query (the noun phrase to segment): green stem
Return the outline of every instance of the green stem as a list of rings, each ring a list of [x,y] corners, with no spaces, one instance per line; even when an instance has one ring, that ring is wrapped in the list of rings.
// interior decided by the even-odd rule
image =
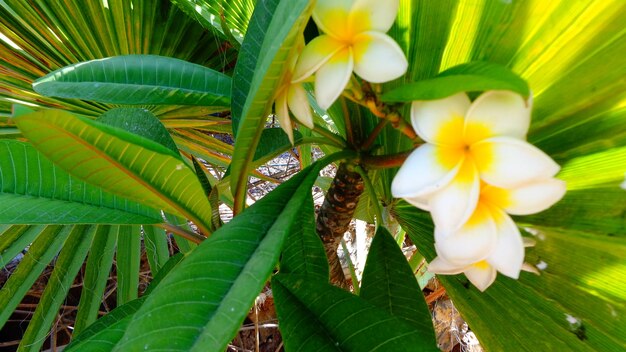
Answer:
[[[203,236],[196,233],[177,226],[165,223],[154,225],[164,229],[179,236],[198,244],[207,239]]]
[[[332,142],[333,145],[337,146],[341,149],[345,148],[347,146],[347,142],[340,136],[330,131],[324,127],[318,124],[314,124],[314,128],[312,131],[318,134]]]
[[[382,209],[376,193],[372,183],[366,171],[362,167],[357,165],[355,171],[360,175],[364,182],[365,188],[374,206],[376,221],[377,228],[382,222]]]

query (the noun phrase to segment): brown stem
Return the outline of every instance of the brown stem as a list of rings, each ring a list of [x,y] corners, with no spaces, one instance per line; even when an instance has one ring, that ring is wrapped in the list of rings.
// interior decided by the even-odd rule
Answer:
[[[361,157],[361,164],[369,169],[379,169],[392,168],[401,166],[413,150],[408,151],[395,154],[376,156],[369,155],[365,155]]]
[[[381,120],[377,125],[372,131],[365,142],[361,145],[361,150],[367,150],[372,146],[375,141],[377,137],[389,121],[385,119],[386,120]]]
[[[352,163],[345,162],[339,165],[334,179],[326,195],[318,216],[316,224],[318,234],[323,242],[329,262],[331,273],[330,282],[339,287],[348,288],[348,283],[343,272],[341,264],[337,255],[337,249],[342,237],[347,230],[352,219],[360,196],[363,192],[364,188],[363,180]]]

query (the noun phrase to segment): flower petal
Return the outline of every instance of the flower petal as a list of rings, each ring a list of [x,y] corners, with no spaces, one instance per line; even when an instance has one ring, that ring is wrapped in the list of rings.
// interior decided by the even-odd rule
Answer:
[[[487,183],[504,188],[509,188],[516,187],[534,181],[552,177],[559,171],[560,167],[547,155],[537,148],[524,141],[508,137],[497,137],[487,139],[472,145],[470,149],[472,155],[480,173],[481,178]]]
[[[348,18],[350,11],[356,0],[318,0],[315,5],[312,16],[315,22],[322,32],[327,33],[336,38],[343,38],[348,31]]]
[[[442,188],[448,184],[453,179],[461,165],[462,159],[459,159],[456,166],[450,168],[443,165],[438,161],[437,148],[431,144],[424,144],[412,152],[399,170],[392,182],[391,189],[393,196],[399,198],[405,198],[422,197]]]
[[[367,81],[374,83],[381,83],[390,81],[401,76],[406,72],[408,65],[407,60],[401,48],[392,38],[385,34],[371,31],[359,34],[354,39],[353,47],[354,53],[354,69],[355,73]]]
[[[464,271],[467,267],[460,266],[456,266],[446,261],[440,257],[437,257],[431,261],[428,265],[427,269],[429,272],[437,274],[452,275],[458,274]]]
[[[473,285],[477,287],[482,293],[495,281],[497,274],[496,269],[483,261],[473,265],[463,272],[465,275]]]
[[[292,77],[292,83],[296,83],[302,81],[310,76],[318,70],[324,64],[328,61],[337,53],[347,46],[327,35],[320,35],[314,39],[307,45],[305,46],[300,55],[296,64]]]
[[[479,203],[474,213],[467,223],[458,230],[451,232],[441,231],[443,230],[435,226],[435,247],[439,256],[454,265],[469,265],[480,261],[488,257],[496,246],[497,240],[496,225],[487,207],[483,204]]]
[[[279,93],[275,101],[275,114],[280,124],[280,127],[284,130],[288,137],[292,145],[294,144],[293,129],[292,123],[289,114],[287,99],[286,89],[284,89],[283,92]]]
[[[424,140],[430,143],[452,146],[462,146],[464,117],[471,104],[469,99],[465,93],[460,93],[443,99],[427,101],[413,101],[411,108],[411,122],[418,135]]]
[[[315,90],[316,99],[320,108],[325,110],[329,108],[342,93],[350,79],[353,68],[353,57],[351,48],[346,48],[336,54],[329,60],[325,64],[321,66],[316,75]]]
[[[387,0],[383,1],[377,0],[356,0],[351,10],[348,18],[349,22],[349,27],[352,33],[359,33],[364,31],[373,30],[385,33],[390,29],[394,22],[399,9],[399,0]]]
[[[429,206],[434,223],[441,231],[448,232],[455,231],[465,224],[475,211],[479,197],[480,189],[480,183],[477,171],[472,160],[465,159],[461,167],[453,180],[445,187],[439,191],[434,193],[430,199]]]
[[[566,192],[566,186],[565,182],[554,178],[550,178],[542,180],[527,183],[515,188],[508,189],[504,189],[488,185],[484,187],[480,198],[485,198],[488,202],[502,208],[508,213],[514,215],[527,215],[537,213],[545,210],[560,200]]]
[[[287,95],[287,101],[289,108],[298,121],[307,127],[311,129],[314,127],[313,118],[306,91],[301,84],[295,83],[297,84],[291,84],[288,90]]]
[[[511,218],[501,210],[491,206],[490,211],[495,220],[497,232],[497,243],[495,248],[491,254],[485,260],[498,271],[507,276],[517,280],[524,261],[524,244],[518,228]]]
[[[425,195],[427,196],[404,197],[402,198],[410,204],[418,208],[426,211],[430,211],[430,207],[429,203],[430,199],[430,195]]]
[[[504,136],[521,139],[525,140],[530,123],[531,117],[531,105],[524,100],[520,95],[509,91],[490,91],[481,95],[473,102],[466,115],[465,126],[465,139],[466,143],[471,144],[490,137]]]

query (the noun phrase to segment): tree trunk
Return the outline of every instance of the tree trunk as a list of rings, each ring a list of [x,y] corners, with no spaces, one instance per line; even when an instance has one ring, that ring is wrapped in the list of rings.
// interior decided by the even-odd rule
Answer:
[[[347,230],[352,219],[360,196],[363,192],[364,188],[363,181],[360,175],[354,170],[356,165],[349,163],[341,163],[338,168],[332,183],[326,195],[318,216],[316,224],[317,231],[324,244],[330,267],[330,282],[338,287],[349,288],[349,281],[347,281],[337,254],[337,249],[344,234]]]

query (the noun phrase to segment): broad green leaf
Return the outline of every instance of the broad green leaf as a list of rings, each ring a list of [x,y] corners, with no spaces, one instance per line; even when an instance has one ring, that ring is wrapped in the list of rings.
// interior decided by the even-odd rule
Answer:
[[[626,297],[623,289],[626,285],[624,258],[626,251],[626,241],[624,229],[617,236],[552,227],[532,225],[524,228],[534,234],[535,247],[527,249],[526,261],[541,268],[539,276],[523,272],[519,280],[512,280],[499,274],[495,283],[482,293],[472,286],[463,275],[438,276],[455,305],[472,328],[484,348],[496,351],[514,349],[521,350],[616,351],[626,349],[626,335],[622,328],[626,322]],[[433,226],[430,216],[403,202],[394,208],[394,213],[413,241],[428,261],[436,257],[433,242]]]
[[[41,231],[18,266],[0,290],[0,327],[4,326],[6,322],[25,295],[46,267],[58,253],[70,233],[71,227],[66,227],[55,225],[47,227]]]
[[[61,224],[84,223],[157,223],[162,221],[158,212],[146,206],[141,205],[88,184],[73,177],[53,164],[43,155],[30,145],[24,142],[3,140],[0,145],[0,200],[4,206],[0,210],[0,223],[33,224],[37,223],[42,224],[56,223]]]
[[[316,229],[312,194],[309,194],[301,206],[299,214],[292,229],[287,236],[280,262],[280,273],[291,273],[309,277],[314,280],[329,281],[329,269],[328,260],[321,240],[317,234]]]
[[[319,351],[439,351],[434,339],[418,330],[414,326],[359,297],[327,283],[294,274],[279,274],[273,278],[272,285],[278,316],[281,323],[280,327],[286,350]]]
[[[111,351],[115,345],[122,337],[125,331],[132,321],[134,315],[148,297],[146,296],[136,299],[116,308],[103,317],[99,319],[80,334],[72,339],[72,342],[63,350],[68,352],[75,351],[96,351],[100,352]]]
[[[140,227],[136,226],[120,226],[116,229],[117,235],[117,251],[116,258],[117,280],[117,305],[122,305],[135,299],[138,297],[139,274],[141,255],[141,246]]]
[[[528,98],[529,90],[527,83],[518,76],[503,66],[496,64],[485,62],[473,62],[453,67],[441,73],[435,78],[409,83],[392,90],[384,94],[381,98],[382,101],[391,102],[408,102],[416,100],[430,100],[441,99],[455,94],[461,92],[469,92],[493,90],[509,90]]]
[[[153,277],[156,273],[157,274],[170,257],[169,252],[169,243],[167,234],[163,229],[152,226],[143,226],[143,237],[146,254]]]
[[[111,271],[116,245],[117,237],[111,230],[116,227],[106,226],[99,226],[96,231],[91,248],[88,255],[78,308],[73,331],[74,336],[81,333],[86,327],[96,321],[105,290]]]
[[[371,244],[363,274],[359,296],[363,299],[386,311],[390,314],[412,325],[421,333],[424,340],[436,341],[430,313],[423,294],[413,273],[402,251],[390,233],[384,227],[379,227]]]
[[[137,313],[122,339],[113,351],[123,351],[147,349],[165,349],[175,351],[222,351],[236,333],[250,308],[277,263],[285,238],[292,229],[302,203],[308,197],[319,171],[326,163],[318,162],[287,181],[217,231],[193,251],[157,286]]]
[[[183,258],[182,253],[177,253],[168,260],[150,283],[145,293],[141,298],[135,299],[121,306],[119,306],[104,316],[88,327],[81,333],[73,338],[72,342],[66,347],[65,351],[109,351],[113,349],[115,345],[122,337],[127,327],[132,321],[134,314],[144,302],[148,296],[155,288]]]
[[[157,143],[122,130],[105,125],[61,111],[49,110],[19,117],[15,119],[16,124],[37,148],[59,166],[77,178],[99,186],[105,190],[155,208],[187,216],[191,220],[205,233],[210,233],[206,224],[211,220],[211,209],[194,172],[187,166],[181,158],[170,150]]]
[[[73,227],[54,265],[54,270],[51,275],[37,307],[30,321],[18,348],[18,351],[40,351],[53,324],[57,318],[59,309],[68,293],[76,276],[84,261],[97,229],[96,226],[77,225]]]
[[[179,153],[177,148],[171,136],[163,125],[155,115],[146,109],[138,108],[114,108],[99,116],[96,121],[110,126],[119,128],[131,133],[144,137],[160,144],[171,150],[175,153]]]
[[[242,211],[247,183],[248,173],[267,118],[270,112],[275,92],[287,67],[287,60],[304,28],[312,10],[312,2],[308,0],[262,0],[256,7],[251,19],[249,29],[242,45],[233,79],[232,98],[233,133],[235,137],[235,149],[231,165],[233,178],[231,183],[235,201],[235,212]]]
[[[223,109],[230,105],[231,80],[228,76],[208,68],[182,60],[154,55],[126,55],[94,60],[71,65],[52,72],[33,83],[33,89],[41,95],[64,98],[75,98],[103,103],[141,105],[155,104],[210,106]]]

